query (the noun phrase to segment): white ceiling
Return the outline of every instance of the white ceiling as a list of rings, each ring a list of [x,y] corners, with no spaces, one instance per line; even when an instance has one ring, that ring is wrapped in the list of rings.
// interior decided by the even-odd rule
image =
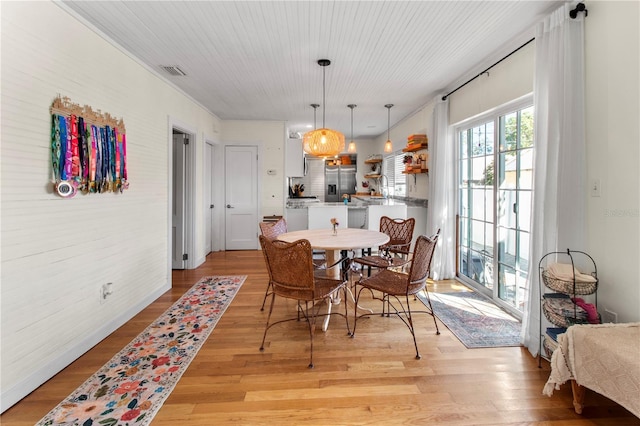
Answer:
[[[284,120],[291,131],[307,132],[306,125],[313,125],[312,103],[323,104],[323,68],[317,64],[317,59],[328,58],[332,63],[326,69],[326,126],[342,131],[350,139],[350,103],[359,105],[354,109],[354,138],[375,137],[387,131],[387,110],[383,105],[391,103],[391,125],[419,109],[439,94],[450,91],[532,37],[535,24],[564,1],[226,1],[64,1],[62,6],[83,18],[137,58],[195,99],[223,120]],[[161,69],[160,65],[177,65],[188,75],[180,77],[172,76]],[[317,127],[323,126],[323,114],[321,106],[317,111]]]

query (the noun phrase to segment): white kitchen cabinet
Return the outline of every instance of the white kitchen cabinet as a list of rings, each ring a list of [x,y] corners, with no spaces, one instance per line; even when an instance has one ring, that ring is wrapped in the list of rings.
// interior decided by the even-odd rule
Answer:
[[[348,207],[348,228],[357,228],[366,229],[367,207],[363,206],[364,207]]]
[[[287,232],[293,231],[304,230],[308,229],[308,217],[307,208],[285,208],[285,219],[287,223]]]
[[[407,217],[412,217],[416,220],[415,224],[411,247],[413,248],[418,237],[418,236],[423,235],[432,236],[437,230],[426,230],[427,222],[427,207],[419,207],[407,207]]]
[[[303,139],[287,139],[285,146],[285,177],[304,177],[304,166],[303,143]]]
[[[308,207],[308,229],[332,229],[331,219],[335,217],[339,224],[339,228],[344,228],[348,227],[348,210],[347,205],[340,204],[338,205],[329,205],[324,204],[320,205],[313,205]]]

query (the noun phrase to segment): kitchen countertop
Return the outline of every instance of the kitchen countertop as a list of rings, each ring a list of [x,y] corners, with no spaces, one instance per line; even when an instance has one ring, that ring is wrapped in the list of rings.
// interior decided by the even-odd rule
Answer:
[[[352,201],[347,204],[348,209],[360,209],[365,208],[370,205],[382,205],[386,206],[405,205],[409,207],[427,207],[427,200],[423,199],[416,199],[407,197],[389,198],[385,198],[378,196],[356,195],[352,195]],[[289,199],[288,198],[286,208],[300,209],[307,208],[310,206],[334,206],[343,205],[343,202],[322,202],[314,200],[313,202],[304,201],[297,199]]]

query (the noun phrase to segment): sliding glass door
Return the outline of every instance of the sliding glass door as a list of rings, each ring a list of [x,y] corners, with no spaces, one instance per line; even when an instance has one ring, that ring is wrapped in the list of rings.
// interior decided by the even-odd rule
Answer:
[[[530,210],[532,197],[533,167],[533,107],[529,106],[487,116],[483,119],[458,129],[458,275],[460,279],[499,302],[503,306],[517,313],[523,310],[524,297],[529,259]]]

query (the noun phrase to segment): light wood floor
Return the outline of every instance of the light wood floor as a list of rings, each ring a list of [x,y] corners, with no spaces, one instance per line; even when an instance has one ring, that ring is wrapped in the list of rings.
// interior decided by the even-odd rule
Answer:
[[[201,277],[209,275],[248,275],[246,282],[182,378],[153,421],[151,425],[301,425],[445,424],[458,425],[536,424],[571,425],[623,425],[640,424],[640,420],[618,405],[591,391],[587,392],[584,413],[580,416],[573,411],[571,391],[568,384],[549,398],[541,393],[550,371],[547,361],[540,370],[537,361],[523,348],[467,349],[440,323],[441,336],[436,335],[432,317],[423,314],[416,318],[422,360],[415,360],[412,338],[400,319],[375,317],[359,322],[355,339],[348,338],[343,318],[333,317],[327,333],[317,332],[314,354],[315,369],[308,369],[309,343],[307,330],[303,323],[287,322],[270,329],[264,353],[259,351],[267,310],[259,311],[267,280],[262,254],[258,250],[211,253],[204,265],[193,271],[174,271],[172,289],[98,345],[2,415],[0,421],[3,426],[32,425],[68,395],[163,312]],[[274,315],[280,317],[295,313],[295,305],[277,298]],[[463,288],[452,281],[430,284],[431,291],[450,291]]]

